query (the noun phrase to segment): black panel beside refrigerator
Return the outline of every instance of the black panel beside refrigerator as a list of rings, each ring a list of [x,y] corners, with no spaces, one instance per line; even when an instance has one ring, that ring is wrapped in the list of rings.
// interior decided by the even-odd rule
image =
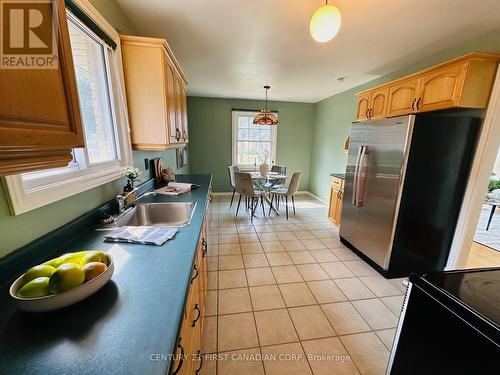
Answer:
[[[456,110],[433,112],[369,122],[372,124],[354,123],[351,134],[360,131],[355,127],[364,126],[372,129],[365,141],[371,155],[360,162],[359,157],[352,163],[357,150],[350,150],[351,161],[346,170],[346,184],[340,233],[341,240],[386,277],[402,277],[414,272],[420,273],[444,270],[447,261],[473,160],[482,120],[482,112]],[[397,146],[392,138],[387,145],[376,144],[371,147],[369,142],[379,123],[381,129],[390,127],[392,122],[403,125],[408,121],[406,144]],[[378,219],[368,200],[380,199],[380,205],[392,205],[392,212],[383,211]],[[388,196],[380,187],[391,179],[400,179],[399,188]],[[353,196],[362,202],[353,210]],[[387,232],[381,243],[381,228]],[[391,169],[380,163],[384,158],[388,160],[387,164]],[[386,223],[384,228],[377,227],[381,222]],[[345,221],[350,228],[341,228]],[[364,172],[367,176],[366,181],[362,180]],[[361,180],[366,186],[358,187]],[[384,252],[384,259],[381,258],[380,252]],[[379,246],[375,251],[371,246]],[[378,259],[374,256],[376,250]]]

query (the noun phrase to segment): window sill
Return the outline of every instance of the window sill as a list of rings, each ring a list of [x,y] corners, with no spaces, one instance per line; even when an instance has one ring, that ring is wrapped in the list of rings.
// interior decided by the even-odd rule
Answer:
[[[12,215],[18,215],[72,196],[77,194],[116,180],[122,177],[121,172],[122,166],[115,164],[114,166],[106,168],[96,168],[93,170],[83,170],[77,174],[73,172],[69,178],[43,187],[30,190],[25,190],[21,175],[7,176],[2,180],[6,191],[8,191],[10,197],[9,204],[10,210]]]

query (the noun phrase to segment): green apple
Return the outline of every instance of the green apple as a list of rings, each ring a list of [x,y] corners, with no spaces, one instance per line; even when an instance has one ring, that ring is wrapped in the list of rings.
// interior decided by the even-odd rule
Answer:
[[[23,283],[25,284],[37,278],[42,277],[50,277],[53,272],[54,272],[56,268],[52,266],[44,264],[43,264],[32,267],[28,271],[27,270],[23,276]]]
[[[73,263],[78,264],[81,258],[86,255],[89,251],[80,251],[82,252],[67,253],[48,261],[42,264],[50,265],[56,268],[63,264],[69,263]]]
[[[85,277],[85,273],[82,267],[77,264],[73,263],[66,263],[58,267],[52,274],[49,280],[49,288],[52,293],[56,293],[63,292],[70,289],[74,288],[84,283]]]
[[[38,277],[25,284],[18,292],[19,296],[27,298],[41,297],[51,294],[49,287],[49,277]]]
[[[106,264],[107,264],[107,256],[105,252],[101,251],[91,251],[86,254],[80,259],[79,264],[80,266],[84,266],[88,263],[95,262],[100,262]]]

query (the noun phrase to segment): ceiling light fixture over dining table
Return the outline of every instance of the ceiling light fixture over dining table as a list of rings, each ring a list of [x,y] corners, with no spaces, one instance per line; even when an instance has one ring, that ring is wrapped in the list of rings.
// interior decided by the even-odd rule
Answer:
[[[275,113],[272,112],[268,107],[268,91],[270,87],[271,86],[267,85],[263,87],[266,91],[265,107],[254,117],[253,124],[260,125],[278,125],[279,121]]]

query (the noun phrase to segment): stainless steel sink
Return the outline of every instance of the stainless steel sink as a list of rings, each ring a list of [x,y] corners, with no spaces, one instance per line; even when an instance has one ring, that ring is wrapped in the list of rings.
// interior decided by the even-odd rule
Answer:
[[[193,215],[196,206],[196,202],[165,202],[163,203],[146,203],[138,204],[134,207],[126,211],[115,220],[113,224],[114,227],[131,226],[158,226],[181,227],[189,225]]]

